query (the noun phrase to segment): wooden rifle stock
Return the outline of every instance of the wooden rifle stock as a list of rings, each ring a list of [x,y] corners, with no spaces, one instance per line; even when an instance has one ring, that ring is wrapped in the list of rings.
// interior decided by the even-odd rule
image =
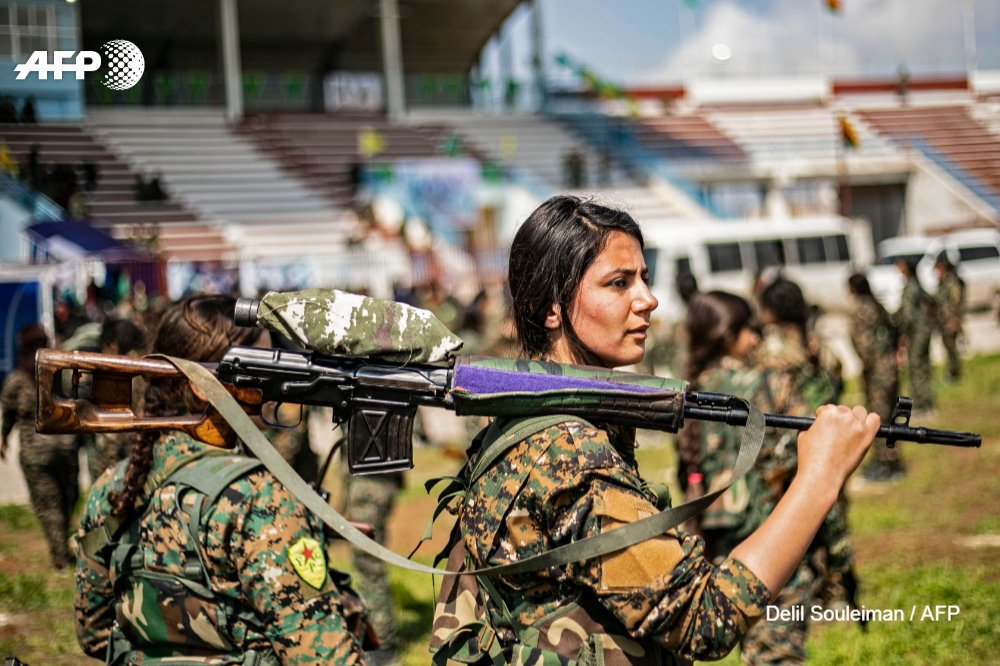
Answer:
[[[224,419],[211,407],[200,415],[152,416],[136,413],[132,381],[139,377],[147,381],[166,378],[188,381],[172,364],[165,360],[110,355],[88,352],[41,349],[36,354],[36,387],[37,395],[36,428],[39,433],[52,434],[90,432],[116,432],[158,430],[178,430],[211,445],[224,447],[233,445],[231,429]],[[253,389],[226,385],[227,389],[249,414],[258,414],[263,404],[260,392]]]

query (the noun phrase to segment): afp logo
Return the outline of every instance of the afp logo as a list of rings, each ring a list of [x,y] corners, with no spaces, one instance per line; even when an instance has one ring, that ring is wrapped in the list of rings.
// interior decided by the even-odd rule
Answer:
[[[50,65],[47,51],[34,51],[26,63],[15,66],[16,80],[23,80],[31,73],[37,74],[40,80],[48,80],[48,74],[52,73],[54,79],[61,81],[65,72],[74,73],[77,80],[82,80],[85,73],[97,71],[104,67],[103,84],[110,89],[122,91],[133,87],[140,79],[144,71],[144,58],[139,48],[134,44],[126,40],[111,40],[101,46],[102,54],[95,51],[54,51],[52,61]]]

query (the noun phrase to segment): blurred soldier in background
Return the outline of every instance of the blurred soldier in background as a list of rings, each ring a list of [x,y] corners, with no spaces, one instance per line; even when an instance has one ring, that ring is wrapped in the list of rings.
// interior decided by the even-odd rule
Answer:
[[[810,416],[823,404],[836,403],[840,396],[842,384],[836,373],[839,367],[827,368],[820,362],[821,350],[815,348],[818,338],[814,338],[811,351],[808,330],[809,308],[799,285],[780,276],[760,291],[760,317],[764,324],[762,344],[756,349],[756,363],[766,373],[768,389],[772,398],[785,415]],[[829,605],[856,604],[854,598],[857,585],[853,567],[854,554],[847,523],[847,500],[842,490],[837,501],[824,520],[806,556],[804,564],[786,588],[794,588],[796,598],[810,597]],[[797,645],[804,636],[804,630],[793,623],[761,622],[752,629],[745,640],[744,659],[749,663],[775,663],[788,659],[799,659]],[[786,435],[787,441],[777,447],[778,454],[784,451],[787,464],[777,469],[796,469],[797,457],[794,436]],[[790,473],[786,478],[769,478],[768,482],[786,485],[791,477]],[[804,660],[804,645],[801,654]]]
[[[965,283],[957,274],[955,266],[951,262],[943,251],[936,259],[934,268],[939,280],[936,296],[936,306],[942,341],[947,353],[947,380],[957,382],[961,375],[961,365],[958,345],[959,339],[963,332],[962,326],[965,292]]]
[[[399,664],[396,649],[398,634],[397,621],[388,568],[385,562],[356,548],[352,548],[355,587],[365,602],[368,614],[368,621],[378,637],[380,648],[366,652],[366,663],[375,666],[386,666]],[[398,474],[346,475],[346,496],[345,517],[352,521],[370,524],[374,529],[373,539],[386,546],[388,519],[403,484],[403,473]]]
[[[861,375],[866,405],[869,410],[878,413],[884,423],[889,423],[891,412],[898,394],[898,368],[896,356],[896,333],[886,309],[873,297],[867,278],[861,274],[852,274],[847,282],[854,299],[854,306],[850,315],[850,338],[862,364]],[[870,480],[893,480],[902,477],[903,467],[898,446],[891,448],[886,447],[884,439],[877,439],[869,454],[867,463],[862,470],[863,477]]]
[[[76,437],[72,434],[56,435],[42,435],[35,431],[36,392],[35,355],[38,350],[48,347],[48,337],[41,325],[36,323],[27,326],[17,333],[17,366],[5,379],[0,399],[2,410],[2,434],[0,438],[0,458],[5,458],[11,433],[16,429],[19,437],[19,461],[29,492],[31,505],[42,526],[47,542],[53,566],[58,570],[66,568],[70,559],[68,543],[71,516],[79,495],[78,479],[79,463]]]
[[[934,408],[934,396],[930,360],[930,348],[931,334],[936,320],[934,303],[920,283],[916,271],[916,262],[901,258],[896,260],[896,267],[903,276],[905,281],[899,309],[892,316],[893,323],[899,333],[898,348],[898,356],[905,355],[909,387],[909,394],[913,400],[914,410],[922,410],[924,418],[931,415]]]

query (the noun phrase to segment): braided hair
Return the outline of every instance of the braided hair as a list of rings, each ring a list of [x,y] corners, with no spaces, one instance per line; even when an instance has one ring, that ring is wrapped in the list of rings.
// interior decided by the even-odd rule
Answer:
[[[199,362],[218,362],[231,345],[252,345],[262,334],[261,329],[237,327],[233,322],[235,299],[229,296],[209,295],[191,297],[174,304],[163,313],[154,332],[150,353],[160,353]],[[111,514],[116,517],[126,516],[134,509],[152,464],[154,445],[161,436],[161,431],[146,431],[137,435],[130,443],[128,461],[122,491],[109,494],[112,509]],[[207,406],[193,392],[187,379],[180,377],[150,379],[144,394],[144,410],[147,415],[173,416],[201,413]]]

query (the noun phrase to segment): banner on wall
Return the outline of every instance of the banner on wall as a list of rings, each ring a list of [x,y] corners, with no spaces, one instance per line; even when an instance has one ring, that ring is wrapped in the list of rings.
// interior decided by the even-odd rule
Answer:
[[[421,159],[397,160],[393,166],[393,187],[409,212],[423,220],[433,232],[451,242],[458,242],[460,231],[474,228],[477,223],[479,214],[477,197],[483,185],[481,167],[477,160],[470,158],[429,158]]]
[[[325,108],[327,112],[348,111],[381,111],[384,107],[381,75],[374,73],[334,72],[327,75],[324,80],[324,98]]]

